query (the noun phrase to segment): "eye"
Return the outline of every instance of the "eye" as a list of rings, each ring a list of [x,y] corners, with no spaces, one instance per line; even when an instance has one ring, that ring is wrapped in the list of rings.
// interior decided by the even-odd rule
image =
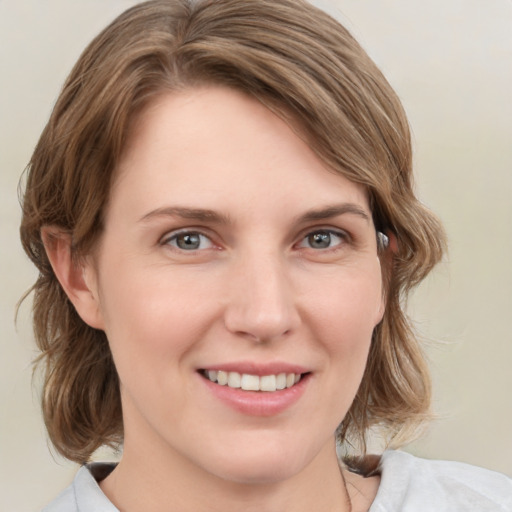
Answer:
[[[213,242],[205,235],[201,233],[192,231],[183,231],[172,235],[165,238],[162,243],[184,251],[192,251],[208,249],[213,247]]]
[[[347,239],[347,235],[342,232],[324,229],[309,232],[300,242],[298,246],[302,248],[309,248],[319,250],[332,248],[340,245]]]

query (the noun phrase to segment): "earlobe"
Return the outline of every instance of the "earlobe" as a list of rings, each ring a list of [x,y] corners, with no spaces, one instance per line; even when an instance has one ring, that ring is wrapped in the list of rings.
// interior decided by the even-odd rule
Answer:
[[[82,320],[92,327],[98,329],[103,329],[103,321],[100,309],[96,279],[96,273],[90,263],[78,263],[73,257],[71,249],[71,235],[59,228],[52,226],[44,226],[41,231],[41,235],[44,246],[54,272],[60,284]]]
[[[395,256],[398,252],[398,240],[396,235],[393,231],[386,230],[386,235],[388,239],[388,246],[387,248],[390,253],[391,257]]]

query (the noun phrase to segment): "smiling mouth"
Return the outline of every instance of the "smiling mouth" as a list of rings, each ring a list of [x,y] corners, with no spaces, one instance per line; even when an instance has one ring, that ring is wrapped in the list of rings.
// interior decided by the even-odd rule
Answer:
[[[201,375],[216,384],[223,386],[227,386],[234,389],[240,389],[246,391],[274,392],[293,387],[296,384],[307,374],[283,373],[259,376],[248,374],[243,374],[236,372],[229,372],[218,370],[200,370]]]

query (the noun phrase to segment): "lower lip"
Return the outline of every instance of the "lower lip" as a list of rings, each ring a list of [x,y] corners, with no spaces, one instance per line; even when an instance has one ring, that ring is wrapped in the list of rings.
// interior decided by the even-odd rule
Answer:
[[[211,392],[215,397],[236,411],[246,415],[266,417],[278,415],[289,408],[298,401],[305,391],[311,376],[310,374],[305,374],[298,383],[289,388],[272,392],[258,391],[246,391],[224,385],[220,385],[212,382],[200,374],[200,377]]]

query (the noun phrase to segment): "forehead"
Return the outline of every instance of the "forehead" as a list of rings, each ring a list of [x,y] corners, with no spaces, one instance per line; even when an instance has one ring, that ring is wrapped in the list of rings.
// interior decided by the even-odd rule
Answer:
[[[255,99],[239,91],[222,87],[203,87],[162,95],[143,110],[134,123],[123,155],[116,171],[116,178],[112,192],[113,199],[120,194],[131,194],[148,208],[156,202],[176,201],[195,202],[199,206],[217,208],[219,201],[225,201],[226,206],[238,196],[245,198],[247,208],[258,207],[258,198],[278,202],[284,208],[297,205],[298,200],[302,202],[305,209],[318,207],[317,202],[333,203],[346,199],[368,207],[367,190],[328,168],[305,141],[298,130]]]

